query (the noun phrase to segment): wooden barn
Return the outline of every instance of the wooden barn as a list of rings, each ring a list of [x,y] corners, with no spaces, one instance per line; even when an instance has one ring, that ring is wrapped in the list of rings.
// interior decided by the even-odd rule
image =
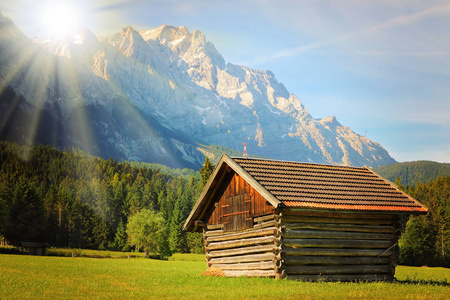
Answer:
[[[226,276],[264,276],[307,281],[312,280],[349,281],[363,280],[372,281],[391,281],[394,277],[398,247],[400,217],[405,214],[427,214],[427,208],[372,171],[366,168],[231,157],[223,155],[184,225],[184,231],[203,232],[208,268],[219,269]]]

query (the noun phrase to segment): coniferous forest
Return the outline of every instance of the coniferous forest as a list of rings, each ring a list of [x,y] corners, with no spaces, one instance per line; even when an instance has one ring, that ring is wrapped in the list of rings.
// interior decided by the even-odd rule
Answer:
[[[30,148],[7,142],[0,142],[0,237],[4,237],[9,244],[20,246],[20,241],[48,242],[51,246],[76,248],[144,251],[166,257],[175,252],[188,253],[200,253],[204,251],[201,233],[183,233],[182,227],[214,167],[208,159],[199,173],[186,170],[163,170],[150,164],[117,161],[113,159],[105,160],[69,149],[62,151],[46,146],[37,146]],[[409,265],[450,266],[450,176],[438,178],[425,184],[419,181],[416,185],[403,187],[397,177],[396,185],[429,208],[428,215],[405,218],[399,245],[399,263]]]
[[[415,186],[404,187],[400,186],[404,191],[429,208],[427,215],[413,216],[409,218],[403,231],[399,244],[400,249],[399,256],[399,260],[401,264],[420,266],[439,266],[450,267],[450,176],[445,177],[438,177],[434,180],[423,184],[419,181]],[[397,185],[399,185],[399,179],[397,178]]]
[[[430,161],[414,161],[410,162],[397,163],[392,165],[388,165],[375,168],[374,167],[374,171],[383,177],[393,182],[398,178],[401,184],[405,186],[415,186],[418,182],[425,183],[435,180],[439,176],[443,177],[450,176],[450,163],[441,163]]]
[[[202,179],[197,176],[184,177],[165,174],[158,169],[134,166],[128,162],[120,163],[113,159],[105,160],[72,150],[62,151],[46,146],[37,146],[30,148],[7,142],[0,142],[0,236],[4,237],[9,244],[20,246],[21,241],[46,242],[53,246],[76,248],[122,250],[144,250],[166,256],[173,252],[190,253],[203,252],[201,235],[183,232],[182,227],[201,190],[213,168],[208,160],[201,171]],[[157,230],[157,236],[150,237],[144,233]],[[154,222],[149,224],[149,215]]]

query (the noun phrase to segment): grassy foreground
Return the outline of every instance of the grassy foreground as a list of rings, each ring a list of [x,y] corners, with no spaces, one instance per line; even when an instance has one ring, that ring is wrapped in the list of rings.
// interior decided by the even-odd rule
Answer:
[[[1,254],[0,259],[0,299],[23,299],[28,298],[39,299],[58,298],[71,299],[78,298],[101,299],[142,299],[157,298],[172,299],[179,298],[202,299],[368,299],[450,299],[450,269],[438,268],[421,268],[398,266],[396,276],[399,282],[393,283],[320,283],[300,282],[262,278],[230,278],[202,276],[206,268],[203,255],[177,255],[172,260],[164,261],[140,258],[120,259],[73,257],[43,257]]]

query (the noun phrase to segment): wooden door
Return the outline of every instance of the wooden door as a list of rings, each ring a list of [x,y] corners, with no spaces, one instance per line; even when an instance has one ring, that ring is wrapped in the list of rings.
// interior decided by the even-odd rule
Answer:
[[[251,213],[252,209],[252,197],[249,190],[249,185],[240,176],[236,175],[232,179],[225,195],[223,210],[224,231],[237,231],[253,227],[253,221]]]

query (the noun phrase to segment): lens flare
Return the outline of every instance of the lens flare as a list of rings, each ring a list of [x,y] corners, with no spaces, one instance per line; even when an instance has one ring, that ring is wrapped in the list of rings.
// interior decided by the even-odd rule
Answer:
[[[43,9],[41,16],[41,24],[44,28],[47,34],[58,37],[63,37],[72,33],[76,28],[80,26],[81,20],[81,14],[79,9],[72,3],[65,1],[61,1],[57,2],[51,2],[46,5]]]

